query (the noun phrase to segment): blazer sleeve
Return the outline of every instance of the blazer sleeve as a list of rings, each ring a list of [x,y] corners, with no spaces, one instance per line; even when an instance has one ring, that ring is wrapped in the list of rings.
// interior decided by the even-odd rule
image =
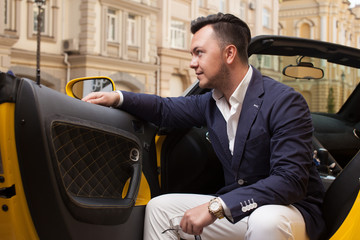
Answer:
[[[161,127],[168,127],[185,128],[197,126],[199,127],[205,125],[205,113],[204,102],[209,98],[209,94],[200,95],[185,97],[164,98],[154,95],[122,91],[123,97],[124,97],[123,102],[119,108],[139,118]]]
[[[235,223],[257,208],[264,205],[272,204],[289,205],[304,200],[307,196],[310,169],[313,165],[311,156],[312,150],[311,140],[313,128],[312,127],[311,117],[306,102],[300,94],[294,91],[284,91],[277,95],[273,100],[265,99],[256,120],[252,126],[252,130],[260,129],[267,133],[261,135],[261,138],[249,139],[245,144],[245,149],[242,158],[240,168],[246,166],[248,172],[259,172],[259,169],[264,169],[263,173],[267,175],[258,180],[254,183],[246,186],[239,186],[236,182],[225,191],[219,194],[230,210]]]

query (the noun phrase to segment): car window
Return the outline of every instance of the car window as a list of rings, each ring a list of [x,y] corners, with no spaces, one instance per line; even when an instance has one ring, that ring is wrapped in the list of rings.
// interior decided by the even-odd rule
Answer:
[[[360,77],[360,73],[359,69],[327,62],[327,60],[311,57],[304,57],[301,61],[313,63],[314,67],[321,68],[324,72],[324,77],[321,79],[296,79],[288,77],[282,74],[284,67],[291,65],[296,65],[299,58],[304,56],[284,56],[262,55],[252,55],[250,58],[250,64],[252,65],[262,72],[261,73],[292,87],[303,95],[309,106],[311,112],[333,113],[337,113],[351,94],[359,82]]]

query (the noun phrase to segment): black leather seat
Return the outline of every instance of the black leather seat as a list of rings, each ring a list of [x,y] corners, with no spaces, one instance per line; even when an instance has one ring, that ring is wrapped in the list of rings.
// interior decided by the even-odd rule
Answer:
[[[327,191],[324,200],[323,212],[327,228],[327,233],[324,239],[360,239],[360,234],[359,232],[360,224],[359,220],[360,216],[360,204],[358,204],[360,200],[359,192],[360,188],[360,150],[345,167],[330,186]],[[354,204],[356,200],[356,204]]]

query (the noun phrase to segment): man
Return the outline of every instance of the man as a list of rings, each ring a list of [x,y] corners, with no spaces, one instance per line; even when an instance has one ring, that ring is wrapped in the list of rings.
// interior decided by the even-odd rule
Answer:
[[[312,160],[312,125],[309,110],[303,97],[292,89],[274,80],[264,76],[248,64],[247,49],[250,39],[250,30],[244,22],[232,15],[220,13],[193,21],[191,29],[194,35],[191,44],[192,59],[190,65],[195,71],[201,88],[212,88],[214,91],[198,96],[171,98],[161,98],[157,96],[124,92],[102,93],[93,93],[82,100],[108,106],[116,106],[137,116],[160,126],[180,127],[207,126],[211,142],[224,170],[225,186],[217,192],[215,196],[188,194],[168,194],[152,199],[147,206],[145,221],[144,239],[194,239],[193,235],[201,235],[203,239],[249,239],[253,240],[290,239],[318,239],[324,228],[324,222],[321,215],[321,205],[324,192],[321,181]]]

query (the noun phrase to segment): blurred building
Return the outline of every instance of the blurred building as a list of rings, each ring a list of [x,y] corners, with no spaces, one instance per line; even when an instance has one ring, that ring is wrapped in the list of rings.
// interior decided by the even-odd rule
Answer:
[[[65,83],[70,79],[85,76],[104,75],[113,78],[119,87],[139,92],[155,92],[155,76],[159,67],[156,63],[157,49],[156,45],[157,27],[157,16],[160,10],[156,0],[116,0],[47,0],[42,15],[43,19],[41,43],[41,83],[64,93]],[[0,0],[0,9],[4,9],[4,16],[0,26],[0,52],[1,58],[0,71],[10,69],[18,76],[34,79],[36,66],[36,33],[38,8],[33,1],[17,0]]]
[[[118,89],[159,94],[163,96],[178,96],[192,83],[196,80],[193,70],[189,68],[190,59],[189,44],[191,40],[190,27],[191,20],[198,17],[219,12],[228,12],[238,16],[248,23],[253,35],[266,34],[278,34],[279,24],[279,0],[264,1],[260,0],[81,0],[47,0],[41,14],[43,21],[41,28],[41,82],[45,85],[59,91],[63,92],[67,81],[71,79],[86,76],[102,75],[111,77],[115,82]],[[38,8],[34,1],[26,0],[0,0],[0,71],[12,70],[17,76],[29,78],[35,80],[36,76],[36,41]]]

